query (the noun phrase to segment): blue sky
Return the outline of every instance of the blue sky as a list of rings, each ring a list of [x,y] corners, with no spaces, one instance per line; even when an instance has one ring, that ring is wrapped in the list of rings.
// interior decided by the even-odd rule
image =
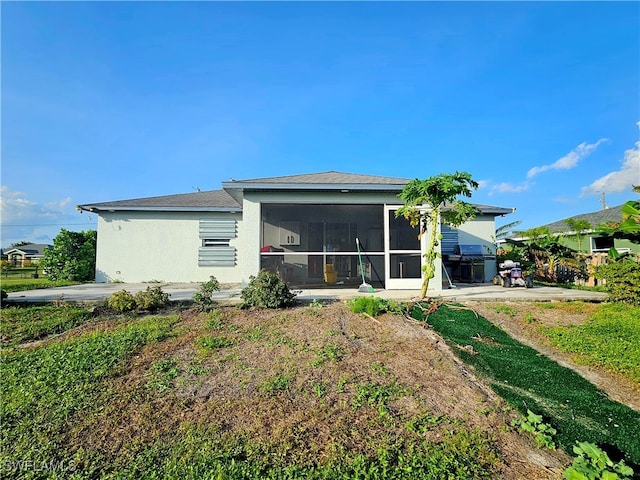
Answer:
[[[640,184],[640,4],[636,2],[254,2],[6,2],[1,2],[2,80],[2,247],[23,240],[49,244],[61,229],[84,230],[97,227],[96,215],[76,212],[77,204],[219,189],[223,181],[336,170],[346,172],[420,179],[445,172],[468,171],[481,185],[472,202],[517,208],[515,213],[498,220],[498,225],[521,220],[520,229],[537,226],[601,208],[601,191],[610,207],[637,198],[630,186]]]

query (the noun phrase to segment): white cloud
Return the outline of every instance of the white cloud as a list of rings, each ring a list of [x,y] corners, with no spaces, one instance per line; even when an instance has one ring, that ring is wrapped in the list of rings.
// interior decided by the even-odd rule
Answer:
[[[8,186],[1,186],[0,208],[2,219],[2,224],[9,224],[17,222],[24,223],[25,219],[33,223],[37,220],[50,219],[60,214],[64,208],[63,201],[53,202],[46,205],[42,205],[30,200],[25,193],[11,190]]]
[[[507,182],[503,182],[492,186],[490,191],[487,195],[492,196],[496,193],[518,193],[529,190],[530,185],[526,182],[519,184],[514,184]]]
[[[13,190],[3,185],[0,189],[1,246],[6,248],[12,244],[21,241],[32,241],[38,243],[52,243],[53,239],[59,232],[61,227],[73,230],[95,228],[93,215],[81,217],[73,208],[72,199],[68,197],[42,204],[30,199],[26,193]]]
[[[621,168],[619,170],[611,172],[595,181],[582,189],[582,195],[630,191],[633,185],[640,185],[640,141],[636,141],[634,147],[625,151],[624,158]],[[636,123],[640,128],[640,122]]]
[[[601,144],[609,139],[603,138],[592,144],[584,142],[579,145],[573,150],[552,164],[549,165],[537,166],[530,169],[527,174],[527,178],[530,178],[542,172],[549,170],[557,170],[574,168],[580,160],[592,153]]]

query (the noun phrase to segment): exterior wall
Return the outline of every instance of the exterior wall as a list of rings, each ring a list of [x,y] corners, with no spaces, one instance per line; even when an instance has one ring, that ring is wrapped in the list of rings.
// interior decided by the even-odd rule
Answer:
[[[96,272],[96,282],[106,282],[119,281],[132,283],[153,281],[180,282],[206,282],[212,274],[222,283],[239,283],[241,279],[240,269],[236,267],[198,267],[198,250],[201,245],[199,234],[199,219],[210,219],[234,217],[238,222],[238,232],[242,227],[240,214],[196,212],[191,213],[177,212],[100,212],[98,223]],[[238,264],[241,260],[242,252],[238,238],[230,239],[230,245],[236,247]]]
[[[595,238],[599,237],[590,233],[584,233],[580,242],[575,234],[568,234],[570,235],[561,234],[559,237],[561,244],[579,252],[586,253],[591,253],[595,247],[594,237]],[[640,253],[640,244],[635,244],[628,240],[624,239],[614,239],[613,242],[616,249],[624,251],[628,250],[634,253]]]
[[[204,282],[212,275],[221,283],[241,284],[245,286],[260,270],[261,226],[261,203],[318,204],[339,204],[402,205],[393,193],[369,193],[245,192],[242,214],[214,212],[100,212],[98,224],[96,282],[147,282],[151,281],[178,282]],[[236,248],[236,267],[198,267],[198,251],[201,246],[199,235],[199,219],[217,219],[230,217],[237,220],[237,237],[230,240],[230,245]],[[482,215],[459,227],[459,243],[485,244],[488,252],[495,253],[493,238],[495,234],[494,216]],[[435,277],[430,284],[430,290],[440,290],[442,285],[442,272],[439,259]],[[485,268],[485,281],[490,281],[495,273],[495,261],[487,260]]]
[[[245,195],[243,203],[243,221],[239,230],[238,246],[239,256],[239,274],[243,287],[249,283],[251,276],[255,276],[260,270],[260,242],[261,208],[259,200],[255,197],[250,195]]]
[[[496,248],[495,243],[495,217],[491,215],[478,215],[473,220],[458,227],[458,240],[459,244],[479,244],[484,246],[486,253],[494,256],[494,259],[485,259],[485,282],[491,282],[493,277],[497,272],[497,268],[495,258]]]

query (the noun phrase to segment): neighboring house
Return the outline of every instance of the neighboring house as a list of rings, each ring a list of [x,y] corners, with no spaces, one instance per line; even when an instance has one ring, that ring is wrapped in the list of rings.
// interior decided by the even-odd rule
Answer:
[[[245,284],[263,268],[277,272],[291,287],[356,286],[362,283],[356,238],[361,244],[364,275],[369,284],[388,289],[420,289],[426,238],[419,242],[416,231],[404,219],[395,217],[395,212],[402,204],[397,196],[409,179],[331,172],[223,182],[220,190],[79,205],[77,209],[96,213],[98,218],[96,282],[122,281],[126,282],[159,281],[202,282],[213,276],[221,283]],[[470,281],[490,281],[495,273],[495,217],[511,213],[512,209],[478,205],[481,212],[475,219],[454,230],[443,225],[442,255],[450,271],[460,279]],[[440,290],[442,283],[442,268],[437,268],[432,287]],[[474,245],[472,255],[464,255],[465,245]],[[460,245],[463,255],[453,255]]]
[[[3,255],[6,255],[8,262],[9,260],[14,267],[23,267],[32,264],[37,264],[44,255],[44,251],[48,248],[52,248],[52,246],[47,244],[28,244],[10,248],[3,251]]]
[[[551,234],[557,235],[563,237],[563,244],[575,250],[588,253],[601,252],[608,252],[610,248],[615,247],[619,253],[628,252],[640,253],[640,245],[636,244],[624,239],[615,239],[611,237],[596,234],[597,227],[604,223],[620,223],[623,219],[621,209],[622,205],[617,206],[608,208],[584,214],[574,216],[545,225],[541,228],[548,228]],[[575,220],[586,221],[591,227],[582,232],[574,232],[566,222],[566,220]]]

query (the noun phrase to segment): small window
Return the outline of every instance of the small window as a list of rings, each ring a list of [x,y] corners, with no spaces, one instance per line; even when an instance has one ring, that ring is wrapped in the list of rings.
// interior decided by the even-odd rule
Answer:
[[[202,247],[229,247],[230,243],[228,239],[202,239]]]
[[[614,247],[614,237],[594,237],[593,240],[594,247],[593,251],[608,251],[609,249]]]

